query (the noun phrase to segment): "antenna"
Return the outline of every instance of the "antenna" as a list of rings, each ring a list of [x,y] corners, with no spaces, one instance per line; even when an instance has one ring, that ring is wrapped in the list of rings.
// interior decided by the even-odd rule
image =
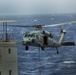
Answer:
[[[7,22],[3,22],[3,33],[5,36],[5,40],[7,43],[8,39],[7,28]]]
[[[6,39],[5,40],[5,42],[8,42],[9,40],[9,36],[7,30],[7,22],[16,22],[16,20],[0,20],[0,22],[3,22],[3,36],[6,36],[2,38]]]

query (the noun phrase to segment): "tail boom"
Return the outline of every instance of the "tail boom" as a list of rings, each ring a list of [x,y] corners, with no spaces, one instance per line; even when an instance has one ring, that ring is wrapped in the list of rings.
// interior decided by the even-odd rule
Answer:
[[[75,42],[64,42],[63,41],[62,46],[75,46]]]

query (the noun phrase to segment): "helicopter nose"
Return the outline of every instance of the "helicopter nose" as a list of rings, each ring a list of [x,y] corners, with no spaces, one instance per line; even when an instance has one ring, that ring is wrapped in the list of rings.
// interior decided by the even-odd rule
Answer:
[[[26,41],[22,41],[22,44],[25,45],[26,45]]]
[[[24,45],[28,44],[33,40],[26,38],[24,40],[23,38],[22,44]]]

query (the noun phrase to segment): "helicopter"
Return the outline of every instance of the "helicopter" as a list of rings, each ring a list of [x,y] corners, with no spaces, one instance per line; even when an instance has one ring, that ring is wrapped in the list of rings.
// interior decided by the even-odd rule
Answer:
[[[56,48],[57,52],[57,55],[59,53],[58,48],[62,46],[75,46],[75,42],[66,42],[64,41],[65,37],[66,31],[65,29],[61,29],[60,33],[61,33],[60,39],[58,40],[57,40],[54,38],[52,33],[48,31],[42,30],[42,28],[49,27],[51,27],[63,25],[67,25],[72,23],[76,23],[76,21],[73,21],[69,22],[61,23],[57,24],[45,25],[34,25],[30,26],[28,25],[29,26],[24,25],[26,26],[22,25],[10,25],[8,26],[17,27],[25,27],[30,28],[28,27],[36,28],[36,30],[32,31],[31,31],[27,33],[23,36],[22,43],[25,47],[26,50],[30,49],[29,48],[29,46],[34,46],[39,47],[43,50],[48,47]],[[3,22],[3,27],[4,25],[6,29],[6,34],[5,32],[6,36],[6,41],[8,41],[7,32],[7,22],[17,22],[15,20],[11,21],[13,20],[8,20],[4,21],[0,21],[1,22]],[[4,24],[5,22],[5,25]]]
[[[68,24],[75,23],[76,21],[70,21],[72,22],[67,22],[58,24],[46,25],[40,25],[26,26],[17,26],[20,27],[32,27],[37,29],[33,31],[31,31],[27,33],[23,36],[22,43],[25,47],[26,50],[28,50],[30,45],[31,46],[41,47],[42,51],[43,50],[48,47],[56,48],[57,52],[57,55],[59,53],[58,48],[62,46],[75,46],[75,42],[64,42],[66,31],[65,29],[61,29],[60,33],[61,33],[60,39],[59,40],[55,40],[53,37],[53,34],[52,33],[48,31],[42,30],[42,28],[49,27],[57,26],[62,25]]]

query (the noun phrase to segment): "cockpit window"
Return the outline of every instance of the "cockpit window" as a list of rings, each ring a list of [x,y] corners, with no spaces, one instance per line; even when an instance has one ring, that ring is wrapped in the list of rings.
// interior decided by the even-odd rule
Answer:
[[[28,33],[24,36],[27,37],[35,38],[39,39],[39,36],[36,34],[30,34]]]
[[[30,37],[35,37],[35,34],[31,34]]]
[[[34,37],[35,39],[35,34],[26,34],[25,37]]]
[[[25,37],[29,36],[28,35],[28,32],[26,32]]]
[[[28,33],[26,33],[24,37],[27,37]]]
[[[27,34],[25,34],[25,36],[26,38]]]
[[[36,38],[39,39],[38,35],[36,35]]]

